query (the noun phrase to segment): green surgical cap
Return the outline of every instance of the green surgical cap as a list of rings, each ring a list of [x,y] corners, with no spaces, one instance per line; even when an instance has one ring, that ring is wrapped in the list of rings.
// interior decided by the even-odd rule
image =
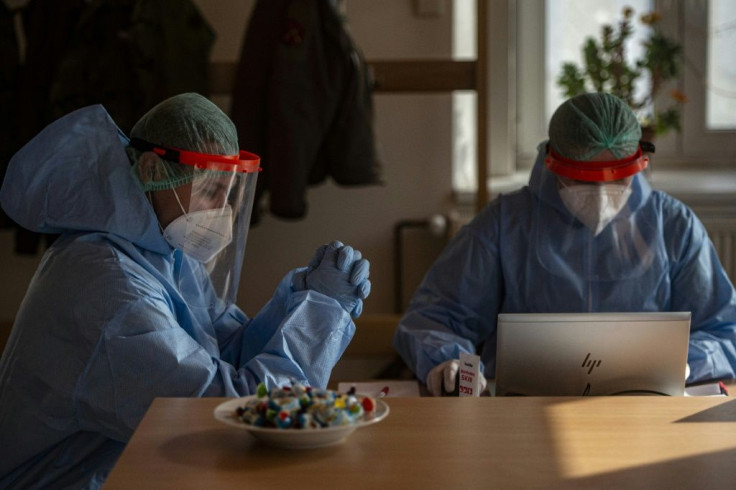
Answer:
[[[138,138],[157,145],[201,153],[225,155],[233,155],[239,152],[237,130],[229,117],[207,98],[195,93],[185,93],[168,98],[151,109],[132,127],[130,138]],[[143,185],[145,191],[169,189],[191,182],[201,172],[190,166],[159,159],[160,165],[150,173]],[[139,167],[139,157],[143,153],[129,146],[126,150],[133,164],[132,172],[140,180]]]
[[[619,160],[635,153],[641,137],[641,127],[633,111],[622,99],[607,93],[585,93],[567,100],[556,110],[551,119],[549,127],[549,141],[552,149],[562,157],[582,161],[589,160],[604,150],[609,150]]]

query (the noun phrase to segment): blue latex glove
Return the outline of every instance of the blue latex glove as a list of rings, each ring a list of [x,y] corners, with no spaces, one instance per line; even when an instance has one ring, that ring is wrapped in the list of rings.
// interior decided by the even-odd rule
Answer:
[[[371,287],[369,276],[370,265],[368,260],[363,258],[360,252],[338,241],[317,248],[306,269],[300,271],[295,274],[292,284],[294,290],[312,289],[337,300],[352,317],[356,318],[361,314],[363,306],[362,300],[368,297]]]

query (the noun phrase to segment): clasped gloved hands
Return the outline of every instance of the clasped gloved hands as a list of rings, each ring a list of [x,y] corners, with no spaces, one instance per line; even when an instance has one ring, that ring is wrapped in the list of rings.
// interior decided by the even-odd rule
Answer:
[[[337,300],[342,306],[353,318],[357,318],[362,312],[363,304],[362,300],[368,297],[371,287],[369,276],[370,265],[368,260],[363,258],[360,252],[338,241],[319,247],[310,261],[306,269],[300,271],[295,274],[292,283],[293,289],[297,291],[309,289],[319,292]]]
[[[458,371],[459,373],[460,361],[457,359],[452,359],[444,362],[434,367],[427,375],[426,384],[429,393],[433,396],[457,395]],[[481,393],[486,389],[487,381],[483,375],[479,376],[480,388]]]

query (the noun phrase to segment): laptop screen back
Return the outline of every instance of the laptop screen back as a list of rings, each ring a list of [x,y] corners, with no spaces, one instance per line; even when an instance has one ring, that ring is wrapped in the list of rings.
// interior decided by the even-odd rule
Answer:
[[[684,394],[687,355],[691,314],[687,312],[657,313],[599,313],[499,314],[498,319],[496,370],[496,395],[570,396],[599,395],[639,395],[654,394],[680,396]]]

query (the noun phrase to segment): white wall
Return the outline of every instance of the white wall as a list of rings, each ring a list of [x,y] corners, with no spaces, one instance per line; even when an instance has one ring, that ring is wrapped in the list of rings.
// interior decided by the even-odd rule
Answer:
[[[310,189],[308,196],[309,210],[306,220],[286,221],[266,216],[260,225],[251,230],[248,241],[243,279],[240,286],[239,304],[251,316],[268,300],[280,279],[289,269],[305,264],[320,244],[338,239],[359,249],[371,262],[372,294],[365,304],[365,313],[391,312],[393,307],[393,227],[396,222],[407,219],[423,219],[437,213],[447,213],[451,206],[450,160],[451,156],[450,96],[446,94],[400,94],[396,95],[376,94],[375,101],[378,138],[386,160],[385,175],[386,185],[381,187],[341,188],[330,183]],[[414,0],[347,0],[347,12],[353,37],[369,59],[448,58],[451,52],[450,11],[449,0],[437,0],[444,8],[444,14],[434,17],[414,16]],[[254,1],[232,0],[196,0],[203,14],[219,35],[212,54],[212,61],[237,61],[245,27]],[[0,231],[0,321],[13,318],[40,257],[33,258],[12,256],[12,232]],[[419,271],[426,267],[437,247],[434,242],[428,249],[419,248],[406,257]],[[226,109],[228,100],[215,100]]]

